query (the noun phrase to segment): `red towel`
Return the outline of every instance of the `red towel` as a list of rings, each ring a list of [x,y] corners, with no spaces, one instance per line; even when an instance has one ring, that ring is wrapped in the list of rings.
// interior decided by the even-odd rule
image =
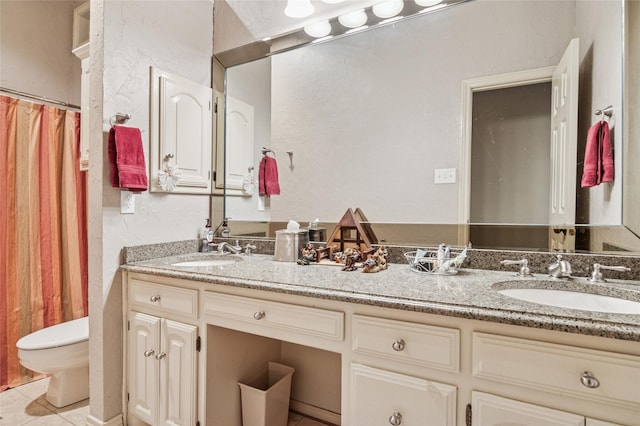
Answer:
[[[280,190],[278,178],[277,162],[276,162],[275,158],[265,155],[261,161],[259,171],[259,194],[268,196],[280,194]]]
[[[140,192],[148,190],[148,184],[146,172],[146,168],[141,133],[138,128],[127,127],[114,125],[109,132],[109,139],[108,148],[110,164],[111,183],[113,187],[125,189],[134,192]]]
[[[603,182],[612,182],[614,179],[614,166],[609,127],[606,121],[601,120],[596,123],[589,129],[586,144],[582,179],[581,184],[582,187],[592,187],[598,185]]]

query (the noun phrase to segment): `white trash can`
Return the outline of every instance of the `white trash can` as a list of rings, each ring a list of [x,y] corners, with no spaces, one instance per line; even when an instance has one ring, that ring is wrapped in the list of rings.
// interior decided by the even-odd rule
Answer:
[[[288,418],[291,383],[291,379],[295,369],[288,366],[273,362],[269,362],[267,372],[259,379],[251,383],[238,383],[241,391],[242,421],[242,426],[287,426]]]

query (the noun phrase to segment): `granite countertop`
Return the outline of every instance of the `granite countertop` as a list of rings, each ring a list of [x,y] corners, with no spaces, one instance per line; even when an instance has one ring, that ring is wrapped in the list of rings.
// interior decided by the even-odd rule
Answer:
[[[568,281],[553,280],[546,276],[537,274],[532,277],[517,277],[514,272],[462,269],[455,275],[437,275],[415,272],[406,264],[389,264],[388,269],[377,273],[346,272],[337,266],[313,265],[301,266],[292,262],[276,262],[271,255],[240,255],[241,261],[221,266],[174,266],[179,262],[217,258],[215,253],[193,253],[128,263],[122,266],[122,270],[267,291],[448,316],[516,325],[640,342],[640,314],[614,314],[559,308],[522,301],[500,294],[497,290],[504,288],[554,287],[619,297],[640,302],[640,283],[635,281],[612,280],[604,284],[592,284],[584,278],[575,278]]]

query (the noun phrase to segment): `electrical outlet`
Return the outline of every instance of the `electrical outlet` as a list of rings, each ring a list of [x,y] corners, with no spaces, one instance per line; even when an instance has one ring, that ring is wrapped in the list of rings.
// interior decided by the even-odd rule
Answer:
[[[135,193],[128,191],[121,191],[121,214],[131,214],[135,213]]]
[[[435,169],[434,174],[434,183],[438,184],[445,183],[456,183],[456,168],[449,168],[447,169]]]

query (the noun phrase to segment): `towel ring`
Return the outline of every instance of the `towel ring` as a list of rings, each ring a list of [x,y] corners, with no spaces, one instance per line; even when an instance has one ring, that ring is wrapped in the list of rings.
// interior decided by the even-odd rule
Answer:
[[[110,118],[110,125],[112,126],[115,124],[120,124],[120,125],[125,123],[131,118],[130,114],[121,113],[119,112]]]
[[[603,109],[599,109],[595,111],[595,115],[599,115],[601,116],[601,120],[605,120],[605,116],[611,118],[613,114],[613,107],[614,106],[610,105]]]
[[[275,156],[276,154],[274,150],[264,147],[263,146],[261,151],[263,155],[267,155],[267,153],[271,153]]]

